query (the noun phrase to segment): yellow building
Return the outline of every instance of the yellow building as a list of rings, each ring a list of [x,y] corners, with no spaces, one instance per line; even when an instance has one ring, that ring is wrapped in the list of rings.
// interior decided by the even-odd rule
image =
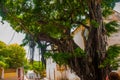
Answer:
[[[0,73],[1,79],[6,80],[24,80],[24,73],[23,68],[19,67],[21,68],[13,69],[6,69],[0,68]]]

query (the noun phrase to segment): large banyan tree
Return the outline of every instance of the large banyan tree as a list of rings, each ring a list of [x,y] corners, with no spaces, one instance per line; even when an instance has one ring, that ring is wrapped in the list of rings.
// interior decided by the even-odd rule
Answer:
[[[4,20],[7,20],[16,31],[26,33],[24,34],[28,34],[33,38],[35,42],[44,41],[50,43],[53,47],[54,45],[53,52],[59,54],[52,55],[55,60],[58,64],[65,64],[69,65],[70,68],[75,71],[76,74],[83,80],[105,80],[106,75],[110,72],[111,68],[111,60],[110,62],[111,56],[108,55],[110,49],[117,50],[113,52],[119,53],[118,47],[116,46],[108,48],[108,52],[106,49],[107,43],[107,34],[109,34],[117,30],[113,27],[117,25],[114,22],[106,23],[103,22],[103,18],[108,16],[108,15],[112,13],[112,10],[116,0],[1,0],[0,3],[0,11],[2,16]],[[83,26],[89,33],[85,38],[85,50],[80,49],[75,43],[74,44],[73,38],[71,35],[71,31],[79,26]],[[114,59],[113,57],[117,56],[117,54],[111,58]],[[104,26],[107,25],[107,28]]]

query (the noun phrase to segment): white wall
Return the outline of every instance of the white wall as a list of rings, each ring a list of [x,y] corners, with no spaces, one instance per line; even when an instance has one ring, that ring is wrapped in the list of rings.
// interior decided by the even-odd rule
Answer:
[[[48,80],[80,80],[78,76],[76,76],[74,72],[70,72],[72,71],[68,68],[65,70],[61,71],[57,70],[57,64],[54,62],[53,62],[52,58],[51,58],[47,59],[46,63],[47,61],[46,66],[46,72],[47,76],[46,77]],[[63,79],[61,79],[61,78],[62,78]]]

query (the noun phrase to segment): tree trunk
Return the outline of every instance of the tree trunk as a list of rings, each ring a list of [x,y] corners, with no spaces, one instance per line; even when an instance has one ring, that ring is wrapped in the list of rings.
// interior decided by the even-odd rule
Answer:
[[[85,76],[84,77],[85,79],[83,80],[105,80],[106,74],[109,72],[106,72],[110,70],[106,70],[109,68],[100,68],[101,63],[103,62],[106,56],[106,41],[105,28],[103,22],[101,10],[101,0],[89,0],[88,7],[89,5],[90,26],[90,30],[87,43],[86,46],[87,59],[86,57],[88,64],[87,62],[88,66],[88,70],[89,70]]]
[[[105,78],[107,74],[109,71],[109,66],[107,67],[102,68],[100,67],[101,63],[105,60],[106,56],[106,32],[103,22],[101,10],[101,0],[87,0],[88,2],[89,13],[90,19],[90,24],[89,33],[86,45],[85,46],[86,57],[80,57],[74,56],[68,60],[68,63],[71,69],[75,71],[74,72],[82,79],[80,80],[105,80]],[[53,40],[53,44],[54,44],[58,47],[58,51],[64,53],[69,53],[74,54],[74,51],[76,47],[76,45],[73,40],[70,36],[69,34],[70,30],[66,31],[68,33],[65,33],[65,37],[59,40]]]
[[[106,32],[103,22],[101,10],[101,3],[100,1],[102,0],[88,0],[89,11],[90,21],[90,26],[88,38],[87,42],[85,46],[86,57],[82,58],[81,56],[81,58],[76,56],[77,57],[73,57],[68,61],[70,65],[69,65],[71,69],[73,69],[77,75],[82,79],[80,80],[105,80],[105,78],[107,74],[109,71],[109,66],[107,67],[102,68],[100,67],[101,63],[105,60],[106,56]],[[75,48],[76,47],[72,47],[76,44],[72,44],[75,42],[73,42],[68,39],[69,40],[65,40],[67,41],[62,43],[60,47],[62,52],[67,52],[72,53]]]

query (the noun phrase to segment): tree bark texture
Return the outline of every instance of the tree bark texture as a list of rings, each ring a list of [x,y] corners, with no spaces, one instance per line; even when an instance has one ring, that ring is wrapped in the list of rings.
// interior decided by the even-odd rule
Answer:
[[[88,66],[88,67],[85,78],[84,80],[105,80],[105,79],[107,72],[107,68],[100,68],[100,65],[104,60],[106,56],[106,35],[105,35],[106,33],[105,28],[103,22],[101,10],[101,0],[89,0],[88,7],[89,5],[90,23],[91,21],[90,26],[90,27],[88,39],[86,46],[87,59],[86,57],[88,64],[87,62]],[[97,25],[96,25],[91,22],[95,21]]]
[[[107,74],[109,71],[109,65],[108,67],[100,68],[101,63],[105,60],[106,56],[106,32],[103,22],[101,8],[101,0],[87,0],[89,12],[90,21],[90,25],[88,38],[86,43],[85,46],[86,57],[80,57],[74,56],[68,60],[68,64],[73,71],[82,79],[80,80],[105,80],[105,78]],[[76,45],[73,40],[70,36],[70,30],[66,31],[65,36],[67,36],[59,40],[56,40],[52,38],[48,37],[45,36],[47,35],[42,35],[42,34],[40,35],[39,40],[41,40],[48,39],[46,40],[54,44],[58,47],[58,52],[67,53],[75,54],[74,53],[74,51],[76,47]],[[42,38],[43,37],[45,38]]]
[[[81,79],[82,80],[105,80],[105,78],[107,74],[109,71],[109,67],[100,68],[101,63],[105,60],[106,56],[106,32],[103,22],[101,8],[101,0],[89,0],[88,3],[89,10],[90,22],[90,26],[88,38],[87,42],[85,46],[86,57],[82,58],[83,57],[79,58],[77,57],[73,57],[68,61],[69,63],[69,65],[76,73]],[[76,48],[72,46],[76,44],[73,44],[74,43],[70,41],[70,40],[66,40],[66,42],[63,42],[61,51],[70,52],[72,53],[72,49],[73,50]],[[71,46],[70,43],[72,43],[72,44]],[[93,23],[94,22],[96,23]]]

